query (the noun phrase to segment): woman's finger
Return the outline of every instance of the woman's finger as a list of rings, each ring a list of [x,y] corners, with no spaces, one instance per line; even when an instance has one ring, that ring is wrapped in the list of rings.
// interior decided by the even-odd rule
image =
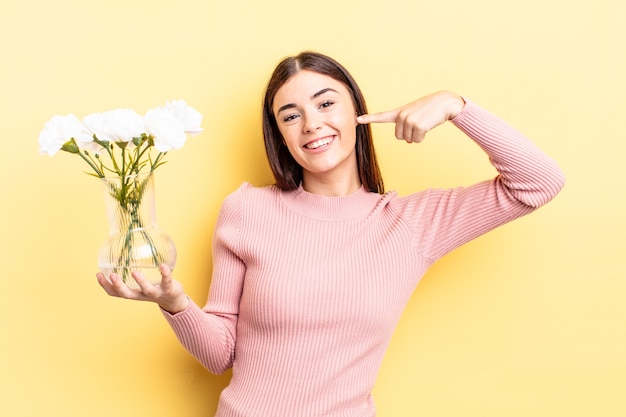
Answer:
[[[394,110],[372,114],[365,114],[357,117],[357,121],[359,124],[380,123],[395,123],[398,113],[398,109]]]
[[[132,271],[132,276],[139,287],[138,291],[140,292],[142,296],[141,298],[145,300],[149,300],[153,301],[157,300],[160,295],[162,291],[160,285],[154,284],[148,280],[140,270]]]
[[[97,274],[96,273],[99,284],[104,288],[108,295],[117,297],[122,298],[133,299],[137,299],[136,293],[127,286],[119,276],[115,274],[111,274],[107,277],[101,272]]]
[[[107,277],[102,273],[98,272],[96,275],[99,285],[104,289],[107,294],[111,296],[115,296],[116,295],[114,291],[111,283]]]
[[[164,292],[168,292],[171,290],[173,281],[171,270],[167,264],[162,264],[161,266],[160,264],[161,282],[161,287]]]

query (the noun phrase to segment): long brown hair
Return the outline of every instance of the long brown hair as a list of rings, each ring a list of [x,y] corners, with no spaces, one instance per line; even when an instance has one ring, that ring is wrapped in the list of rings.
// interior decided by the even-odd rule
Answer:
[[[367,114],[367,107],[361,91],[356,82],[346,69],[334,59],[319,53],[306,51],[296,56],[284,58],[276,67],[267,85],[264,99],[262,119],[264,140],[267,157],[278,187],[283,190],[293,190],[299,187],[303,177],[302,168],[293,158],[284,142],[272,110],[275,96],[277,92],[293,75],[302,70],[308,70],[331,77],[345,85],[352,97],[356,111],[358,115]],[[358,171],[361,183],[370,192],[384,193],[384,185],[376,157],[372,137],[371,129],[369,124],[359,124],[356,128],[356,151]]]

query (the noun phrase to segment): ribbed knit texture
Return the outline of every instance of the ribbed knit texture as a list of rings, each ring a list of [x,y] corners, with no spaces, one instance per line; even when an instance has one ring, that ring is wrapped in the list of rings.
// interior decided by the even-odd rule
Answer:
[[[273,186],[260,188],[244,184],[224,201],[217,223],[213,250],[214,270],[207,305],[202,309],[192,302],[187,310],[174,315],[163,312],[182,344],[210,371],[220,374],[232,366],[232,380],[219,399],[217,417],[371,417],[376,414],[371,392],[385,351],[403,310],[417,284],[429,266],[439,258],[460,245],[496,227],[530,212],[552,199],[564,185],[564,178],[557,165],[513,128],[468,100],[465,109],[452,121],[484,150],[500,174],[495,178],[469,187],[445,190],[431,189],[404,197],[392,192],[381,195],[361,190],[346,197],[326,197],[308,193],[301,188],[292,192],[282,192]]]

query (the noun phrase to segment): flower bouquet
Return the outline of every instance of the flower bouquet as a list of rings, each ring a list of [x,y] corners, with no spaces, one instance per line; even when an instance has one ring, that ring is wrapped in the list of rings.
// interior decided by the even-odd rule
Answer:
[[[181,100],[150,110],[143,117],[131,109],[119,109],[87,115],[81,122],[74,114],[53,116],[45,125],[39,136],[40,154],[54,155],[60,150],[77,155],[90,167],[88,174],[102,179],[105,189],[105,196],[110,232],[108,238],[101,247],[98,259],[99,266],[104,274],[116,273],[131,287],[136,286],[131,274],[133,270],[141,270],[152,283],[160,281],[159,267],[163,262],[173,269],[176,259],[176,249],[170,237],[158,228],[155,217],[152,173],[165,162],[165,157],[168,151],[181,148],[185,143],[188,135],[201,133],[201,114]]]

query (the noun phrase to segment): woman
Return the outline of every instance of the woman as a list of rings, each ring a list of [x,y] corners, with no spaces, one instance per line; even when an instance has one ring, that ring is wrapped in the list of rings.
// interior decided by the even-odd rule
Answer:
[[[216,226],[213,251],[214,269],[207,304],[202,309],[189,299],[164,265],[160,285],[150,285],[137,273],[140,290],[130,290],[118,277],[98,275],[99,284],[112,296],[156,302],[183,345],[209,370],[219,374],[232,367],[232,379],[221,395],[217,413],[218,417],[375,416],[371,392],[386,348],[405,306],[424,272],[438,259],[455,248],[492,229],[533,211],[550,200],[561,190],[565,180],[559,168],[516,130],[470,101],[450,92],[437,92],[392,111],[368,115],[361,92],[352,77],[339,63],[321,54],[307,52],[283,60],[274,71],[267,88],[263,111],[263,129],[267,155],[277,184],[259,189],[246,183],[225,199]],[[402,197],[393,192],[385,192],[375,156],[369,123],[394,122],[396,137],[410,143],[422,141],[427,131],[449,120],[485,150],[499,175],[469,187],[444,190],[430,189]]]

